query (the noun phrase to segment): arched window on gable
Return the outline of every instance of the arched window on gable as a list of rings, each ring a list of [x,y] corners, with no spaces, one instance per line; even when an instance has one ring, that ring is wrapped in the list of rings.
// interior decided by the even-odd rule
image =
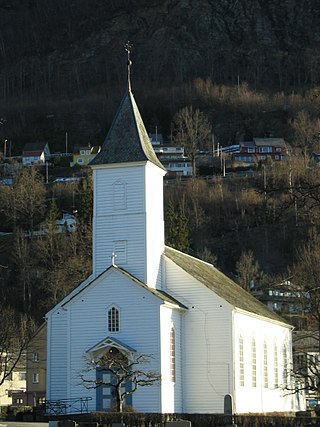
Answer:
[[[239,380],[240,386],[244,386],[244,349],[243,338],[240,334],[239,341]]]
[[[175,382],[176,380],[176,348],[175,331],[173,327],[172,327],[170,331],[170,381]]]
[[[112,187],[113,197],[113,210],[122,210],[126,209],[127,202],[126,197],[126,183],[121,180],[117,180],[119,181],[114,182]]]
[[[112,306],[108,311],[108,331],[111,332],[119,332],[120,330],[120,321],[119,310],[114,306]]]
[[[257,358],[256,351],[256,341],[254,337],[252,338],[251,347],[252,366],[252,387],[256,387],[257,385],[257,363],[256,356]]]

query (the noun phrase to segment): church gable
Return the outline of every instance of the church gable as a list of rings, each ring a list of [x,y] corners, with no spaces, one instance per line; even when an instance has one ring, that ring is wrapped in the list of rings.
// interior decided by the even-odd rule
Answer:
[[[111,291],[115,291],[116,296],[120,292],[121,286],[126,288],[129,286],[133,293],[135,288],[140,292],[145,293],[151,297],[159,300],[159,303],[166,303],[180,309],[186,309],[186,307],[177,300],[164,291],[154,289],[149,287],[140,281],[125,270],[115,265],[111,265],[106,271],[102,273],[96,278],[90,281],[86,282],[86,286],[81,285],[73,292],[62,301],[61,305],[57,306],[56,308],[62,307],[64,309],[68,309],[69,306],[75,302],[81,300],[83,303],[87,297],[92,293],[103,294],[105,298],[109,299],[112,296]],[[130,299],[127,289],[125,294],[127,299]],[[100,291],[94,291],[95,287],[99,287]],[[132,298],[131,302],[135,300]]]

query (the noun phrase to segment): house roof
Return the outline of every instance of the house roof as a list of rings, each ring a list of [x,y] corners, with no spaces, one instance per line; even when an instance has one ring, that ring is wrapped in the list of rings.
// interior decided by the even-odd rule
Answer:
[[[165,256],[220,297],[236,308],[285,324],[290,325],[287,321],[275,313],[269,310],[265,305],[260,302],[249,293],[212,265],[176,250],[166,246],[165,251]]]
[[[75,146],[73,152],[73,154],[78,155],[80,154],[80,150],[88,150],[90,151],[90,155],[99,153],[100,147],[101,146]]]
[[[282,139],[284,138],[253,138],[256,145],[257,146],[272,146],[276,147],[285,146],[285,141]]]
[[[128,91],[123,98],[117,113],[101,149],[97,156],[90,162],[90,165],[96,165],[120,163],[143,161],[149,161],[161,168],[165,169],[154,153],[151,143],[132,93],[129,87]]]
[[[29,153],[33,153],[31,154],[37,153],[41,154],[44,150],[47,144],[46,142],[37,142],[35,143],[27,143],[23,148],[23,155],[29,155]]]
[[[164,291],[151,288],[132,275],[122,268],[116,265],[112,265],[103,272],[98,276],[87,282],[85,286],[80,285],[78,291],[76,289],[71,293],[62,301],[61,306],[64,306],[90,286],[91,284],[104,274],[112,269],[114,269],[127,277],[131,280],[136,283],[147,291],[163,301],[174,305],[184,309],[188,308],[171,296]]]
[[[255,147],[255,145],[254,141],[243,141],[238,143],[240,144],[238,145],[245,147]]]

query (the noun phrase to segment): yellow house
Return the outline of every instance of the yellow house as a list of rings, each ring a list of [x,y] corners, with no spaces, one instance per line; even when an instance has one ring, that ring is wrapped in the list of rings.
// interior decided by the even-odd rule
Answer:
[[[101,147],[97,146],[98,147],[93,147],[89,146],[81,147],[75,147],[73,154],[73,165],[77,164],[81,166],[88,165],[91,160],[100,152]]]
[[[43,323],[31,340],[28,346],[27,351],[27,405],[32,406],[37,406],[45,402],[46,388],[46,349],[47,327],[46,323]]]

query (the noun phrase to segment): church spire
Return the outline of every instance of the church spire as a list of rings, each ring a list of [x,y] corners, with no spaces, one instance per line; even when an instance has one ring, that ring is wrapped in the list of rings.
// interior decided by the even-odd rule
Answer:
[[[125,44],[125,49],[127,53],[127,80],[128,92],[131,93],[131,68],[132,64],[131,57],[131,52],[132,46],[130,42],[131,41],[127,41],[126,46]]]
[[[125,50],[127,53],[127,91],[122,101],[104,142],[100,151],[97,155],[90,163],[91,166],[106,164],[125,163],[130,162],[149,161],[164,170],[166,170],[155,154],[151,144],[150,139],[146,130],[139,111],[131,91],[130,73],[132,64],[131,59],[131,52],[132,46],[128,40],[125,46]]]

